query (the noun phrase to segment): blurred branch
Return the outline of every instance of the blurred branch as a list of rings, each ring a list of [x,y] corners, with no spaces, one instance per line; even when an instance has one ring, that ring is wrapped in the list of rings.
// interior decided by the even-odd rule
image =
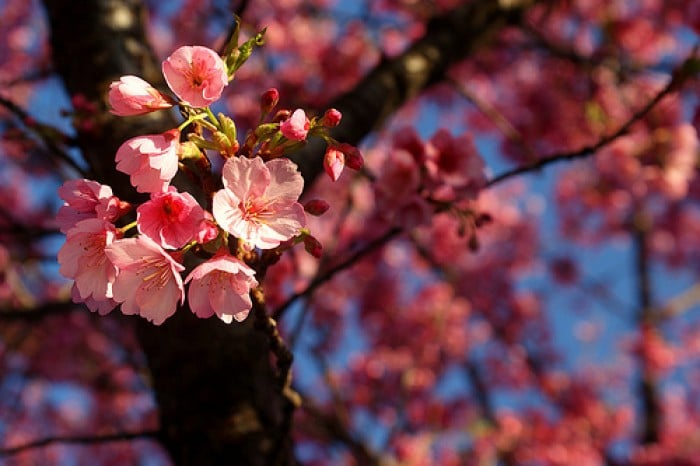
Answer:
[[[387,463],[374,453],[363,443],[355,438],[337,415],[325,412],[320,408],[313,404],[308,397],[304,396],[303,399],[302,409],[311,417],[315,420],[318,426],[323,428],[330,438],[339,442],[346,446],[357,461],[357,465],[368,466],[381,466]]]
[[[475,94],[471,92],[467,86],[453,79],[448,79],[458,93],[483,113],[510,142],[523,148],[530,159],[535,162],[539,158],[535,151],[525,140],[522,135],[497,109],[481,99]]]
[[[652,332],[657,330],[653,327],[653,314],[648,242],[648,234],[651,228],[651,217],[645,212],[641,210],[634,215],[632,230],[634,245],[636,280],[639,310],[637,322],[639,329],[640,345],[642,339],[646,337],[650,327]],[[642,354],[640,358],[641,371],[639,383],[639,390],[642,407],[642,434],[640,439],[643,444],[658,443],[660,436],[660,430],[662,423],[662,414],[656,377],[649,363]]]
[[[61,162],[67,165],[83,177],[87,177],[87,173],[71,158],[69,154],[60,147],[56,140],[58,138],[66,140],[70,140],[70,138],[62,133],[57,129],[51,126],[45,124],[39,123],[18,105],[10,100],[0,96],[0,104],[17,117],[25,126],[30,131],[38,137],[46,146],[57,162]]]
[[[305,289],[290,296],[286,301],[276,308],[272,314],[275,320],[279,320],[288,308],[299,299],[310,296],[318,287],[330,280],[338,273],[350,267],[365,256],[380,247],[384,245],[403,231],[400,227],[393,227],[382,235],[369,242],[356,251],[345,260],[324,271],[322,275],[317,275]]]
[[[667,320],[677,316],[692,308],[700,302],[700,282],[699,282],[667,301],[664,305],[659,307],[660,311],[656,317],[660,320]]]
[[[159,436],[160,432],[156,430],[146,430],[138,432],[124,432],[111,434],[97,435],[71,436],[58,436],[48,437],[28,442],[17,446],[0,448],[0,457],[15,455],[30,450],[44,447],[55,444],[92,445],[100,443],[127,441],[139,439],[155,439]]]
[[[505,172],[492,178],[487,184],[488,187],[496,185],[507,179],[523,174],[540,170],[545,167],[554,163],[579,159],[595,154],[599,150],[603,148],[629,132],[632,126],[643,118],[662,100],[668,95],[677,90],[680,83],[675,79],[672,78],[667,85],[652,98],[640,109],[631,116],[618,130],[607,136],[603,137],[596,143],[571,152],[563,152],[546,156],[536,161]]]
[[[0,309],[0,322],[17,320],[32,321],[39,320],[52,315],[67,314],[82,308],[82,306],[68,301],[56,301],[54,302],[47,302],[35,307],[23,309],[10,308]]]
[[[331,131],[331,136],[340,141],[357,144],[372,131],[382,126],[386,120],[408,101],[416,97],[427,88],[444,80],[450,66],[468,57],[491,41],[501,31],[508,26],[520,23],[524,12],[536,1],[532,0],[509,1],[477,0],[465,4],[432,18],[428,23],[425,34],[400,55],[393,58],[385,58],[350,91],[328,103],[328,107],[337,108],[343,115],[343,122]],[[323,171],[322,164],[325,144],[322,140],[314,139],[303,149],[295,153],[292,158],[299,166],[307,187]],[[549,3],[544,0],[537,3]]]
[[[54,71],[49,64],[42,64],[40,68],[32,70],[28,74],[10,79],[6,81],[0,81],[0,88],[7,89],[14,86],[24,84],[36,84],[34,83],[50,78]]]

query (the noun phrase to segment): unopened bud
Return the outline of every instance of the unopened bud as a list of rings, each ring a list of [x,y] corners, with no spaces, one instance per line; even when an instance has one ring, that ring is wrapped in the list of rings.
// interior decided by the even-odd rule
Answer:
[[[320,258],[322,254],[322,246],[320,242],[313,236],[307,235],[303,239],[305,250],[310,254],[316,258]]]
[[[336,146],[329,146],[326,151],[324,157],[323,165],[326,172],[333,181],[337,181],[341,174],[345,165],[345,154]]]
[[[315,199],[307,202],[304,206],[304,210],[311,215],[315,216],[319,216],[325,213],[329,208],[330,204],[324,200],[319,199]]]
[[[261,95],[260,104],[261,113],[264,115],[271,111],[279,102],[279,91],[275,88],[270,88]]]
[[[341,112],[334,108],[326,110],[320,122],[324,126],[331,128],[336,126],[340,123],[342,116]]]
[[[339,145],[339,149],[345,154],[345,165],[354,170],[359,170],[363,168],[364,162],[363,157],[360,151],[355,147],[349,144],[344,143]]]

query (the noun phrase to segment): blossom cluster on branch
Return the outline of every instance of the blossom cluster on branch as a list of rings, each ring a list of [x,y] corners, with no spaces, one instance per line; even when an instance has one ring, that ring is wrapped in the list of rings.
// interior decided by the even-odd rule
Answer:
[[[61,274],[74,281],[72,298],[103,315],[120,305],[124,314],[137,314],[160,326],[187,298],[192,311],[202,319],[215,315],[227,323],[245,320],[252,306],[250,290],[259,285],[255,268],[264,269],[295,244],[302,243],[313,256],[321,255],[321,245],[306,228],[306,212],[299,199],[305,183],[295,164],[285,156],[304,145],[309,136],[321,137],[329,144],[324,166],[331,179],[337,180],[345,165],[356,170],[362,168],[362,156],[355,147],[332,140],[327,129],[340,124],[341,113],[331,108],[320,118],[308,118],[304,110],[280,110],[271,115],[280,98],[274,87],[261,95],[259,125],[239,144],[233,119],[221,113],[215,116],[211,109],[240,67],[263,38],[264,31],[239,46],[235,37],[223,57],[205,46],[184,46],[177,49],[162,63],[163,76],[174,96],[162,92],[137,76],[124,76],[111,84],[108,97],[113,115],[128,117],[178,106],[185,120],[179,127],[157,134],[137,136],[124,142],[115,153],[116,169],[128,175],[134,189],[150,198],[136,207],[114,196],[111,187],[86,179],[67,181],[58,191],[65,203],[57,215],[57,223],[67,240],[58,253]],[[307,209],[310,214],[321,215],[329,206],[322,200],[312,200]],[[173,181],[178,173],[185,175],[193,187],[181,192]],[[218,154],[223,162],[220,177],[214,173],[209,154]],[[275,254],[262,255],[264,250],[273,250]]]

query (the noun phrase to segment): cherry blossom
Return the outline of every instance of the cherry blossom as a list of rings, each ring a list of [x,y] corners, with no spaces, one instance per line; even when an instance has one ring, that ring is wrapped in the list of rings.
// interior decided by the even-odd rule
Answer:
[[[161,93],[147,82],[137,76],[127,75],[121,77],[119,81],[112,82],[110,86],[108,97],[112,113],[119,116],[128,116],[145,114],[153,111],[173,107],[169,98]]]
[[[89,298],[99,302],[113,297],[112,289],[117,273],[117,269],[107,257],[105,250],[118,236],[116,229],[111,223],[100,219],[87,219],[79,222],[66,234],[66,241],[58,252],[59,272],[67,278],[74,279],[79,296],[83,301]]]
[[[56,222],[62,233],[66,233],[81,220],[92,218],[114,221],[130,209],[130,205],[114,196],[110,187],[91,180],[83,179],[66,181],[58,190],[58,194],[65,202],[56,215]]]
[[[129,175],[132,184],[138,192],[148,193],[161,192],[165,191],[178,170],[178,161],[179,139],[180,133],[176,128],[164,133],[156,135],[137,136],[128,140],[121,145],[116,154],[117,169]]]
[[[280,130],[283,135],[290,140],[302,141],[306,139],[310,127],[310,123],[305,113],[302,109],[296,109],[291,115],[291,116],[280,124]]]
[[[177,262],[155,242],[144,235],[138,237],[116,240],[104,250],[110,260],[119,271],[113,286],[113,299],[121,304],[122,313],[129,315],[135,314],[143,317],[157,325],[161,324],[176,311],[178,303],[184,303],[184,289],[180,274],[185,268]]]
[[[162,64],[163,75],[172,91],[185,103],[196,108],[208,106],[220,98],[224,88],[228,83],[228,77],[226,66],[220,56],[210,49],[202,46],[183,46],[174,51]]]
[[[186,277],[185,284],[189,283],[188,294],[188,301],[193,312],[200,318],[206,318],[215,314],[226,323],[231,323],[233,319],[240,323],[246,318],[252,306],[249,291],[258,285],[254,277],[255,272],[243,262],[230,255],[218,255],[198,266]]]
[[[297,200],[303,188],[303,180],[294,163],[286,159],[278,159],[265,163],[260,159],[233,158],[227,160],[223,168],[223,180],[224,188],[215,193],[213,200],[213,214],[217,222],[224,230],[256,247],[263,249],[273,248],[298,234],[306,222],[303,207]]]
[[[91,312],[95,312],[101,315],[107,315],[119,304],[111,298],[101,299],[96,299],[91,295],[84,298],[81,296],[76,283],[74,283],[71,289],[71,298],[74,303],[83,303]]]
[[[151,199],[137,208],[137,223],[139,232],[149,237],[164,248],[177,249],[192,241],[197,234],[204,219],[204,211],[191,194],[187,193],[179,193],[174,187],[170,187],[168,191],[151,194]]]

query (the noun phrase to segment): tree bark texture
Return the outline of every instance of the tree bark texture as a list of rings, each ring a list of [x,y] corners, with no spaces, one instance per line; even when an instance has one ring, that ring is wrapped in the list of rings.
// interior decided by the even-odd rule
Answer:
[[[186,309],[180,309],[160,327],[139,319],[136,323],[140,342],[147,357],[159,412],[163,442],[176,465],[227,465],[258,466],[295,464],[289,425],[290,401],[284,396],[270,357],[271,342],[269,325],[262,324],[265,309],[258,309],[241,325],[227,325],[216,319],[199,319]],[[103,103],[90,128],[78,128],[79,144],[94,179],[113,187],[116,195],[128,200],[135,200],[127,178],[115,169],[114,156],[119,145],[131,136],[163,132],[177,125],[168,112],[159,112],[141,117],[119,118],[107,113],[105,103],[109,83],[128,73],[140,76],[157,86],[164,86],[160,68],[145,38],[143,5],[137,0],[43,0],[49,22],[54,65],[70,96],[83,95],[88,101]],[[333,134],[339,141],[357,143],[403,104],[428,86],[440,80],[451,64],[466,57],[521,13],[521,7],[505,9],[495,0],[479,0],[432,21],[425,36],[400,57],[383,61],[352,91],[329,104],[343,111],[343,123]],[[307,186],[320,173],[324,147],[315,143],[309,145],[298,158]]]

